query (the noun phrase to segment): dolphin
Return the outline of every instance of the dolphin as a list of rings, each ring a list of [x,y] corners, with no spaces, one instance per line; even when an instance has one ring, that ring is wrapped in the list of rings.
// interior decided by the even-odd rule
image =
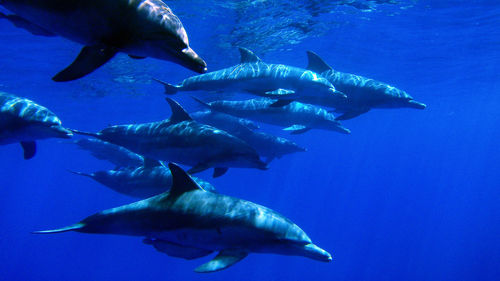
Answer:
[[[334,99],[328,97],[320,98],[313,97],[305,100],[305,102],[309,102],[335,108],[335,111],[343,113],[337,120],[345,120],[353,118],[367,112],[373,108],[408,108],[425,109],[426,105],[413,99],[414,98],[404,91],[385,83],[376,80],[353,74],[336,71],[325,62],[315,52],[307,51],[309,62],[307,69],[317,72],[330,81],[340,91],[346,94],[348,98],[344,100]]]
[[[195,173],[214,167],[214,177],[221,176],[231,167],[267,169],[267,164],[260,160],[259,156],[255,150],[243,141],[226,132],[210,126],[201,124],[193,120],[185,110],[174,100],[167,98],[172,114],[170,118],[162,121],[141,124],[119,125],[108,127],[97,133],[91,133],[72,130],[76,133],[89,136],[124,147],[147,158],[163,161],[174,161],[194,167],[188,172]]]
[[[205,110],[191,113],[192,118],[201,123],[216,127],[217,128],[223,130],[244,141],[254,148],[260,156],[267,158],[266,163],[270,163],[274,158],[280,158],[284,155],[299,152],[306,152],[305,148],[301,147],[294,142],[287,139],[262,132],[255,132],[249,124],[256,124],[248,120],[235,117],[231,115],[215,111]]]
[[[293,134],[300,134],[308,131],[311,129],[320,129],[339,132],[345,134],[349,134],[350,130],[344,127],[336,120],[334,115],[319,107],[313,105],[297,102],[293,102],[287,105],[280,107],[272,107],[275,100],[264,98],[253,99],[242,101],[229,101],[223,100],[206,103],[196,98],[194,99],[212,111],[217,111],[243,118],[279,126],[286,127],[284,130],[290,131]]]
[[[36,153],[36,140],[51,138],[69,138],[73,135],[71,131],[63,127],[59,118],[50,110],[28,99],[12,95],[4,92],[0,92],[0,145],[15,143],[20,143],[24,152],[24,159],[30,159],[34,157]]]
[[[75,174],[88,177],[102,184],[119,193],[133,197],[144,199],[154,196],[169,190],[172,185],[172,176],[170,170],[159,161],[146,159],[144,166],[132,167],[121,167],[115,170],[102,171],[98,171],[90,174],[81,172],[70,171]],[[194,177],[192,177],[203,189],[211,192],[215,192],[215,188],[209,183],[201,179]]]
[[[92,155],[98,159],[103,160],[109,161],[118,167],[136,167],[140,166],[144,164],[144,157],[129,150],[121,146],[117,145],[97,139],[87,138],[81,138],[73,142],[80,148],[91,152]]]
[[[260,96],[271,97],[281,99],[272,105],[278,107],[288,104],[293,100],[299,100],[304,96],[328,96],[334,99],[345,99],[345,95],[335,90],[334,86],[324,78],[315,72],[304,69],[281,64],[269,64],[264,62],[248,49],[243,48],[239,48],[241,56],[240,64],[228,68],[191,77],[184,80],[175,86],[157,79],[154,79],[163,84],[165,89],[165,94],[174,94],[180,91],[240,91]]]
[[[173,183],[170,191],[138,202],[102,211],[86,218],[75,224],[54,230],[36,231],[35,234],[47,234],[74,231],[83,233],[124,235],[144,237],[144,243],[151,245],[157,250],[170,256],[188,259],[200,258],[217,251],[219,253],[211,260],[194,270],[201,273],[213,272],[225,269],[240,261],[250,253],[271,253],[306,257],[327,263],[333,259],[329,253],[315,245],[303,230],[287,218],[269,208],[244,200],[206,191],[201,187],[184,171],[177,165],[169,163]]]
[[[54,81],[60,82],[78,79],[92,72],[107,62],[119,52],[127,53],[131,58],[140,58],[151,57],[174,62],[199,73],[206,73],[206,63],[190,48],[187,34],[180,20],[163,1],[159,0],[1,0],[0,4],[16,15],[1,15],[0,17],[12,21],[16,26],[24,28],[36,35],[57,35],[84,45],[76,60],[68,67],[53,77]]]

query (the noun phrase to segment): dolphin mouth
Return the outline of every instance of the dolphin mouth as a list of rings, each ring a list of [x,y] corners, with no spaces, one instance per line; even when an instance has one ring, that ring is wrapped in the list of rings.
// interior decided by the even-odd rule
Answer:
[[[73,137],[73,132],[70,130],[60,126],[53,126],[52,128],[58,133],[58,137],[66,139],[69,139]]]
[[[319,247],[314,244],[310,243],[303,246],[304,250],[306,250],[306,256],[315,260],[326,262],[331,262],[332,258],[331,254]]]
[[[207,72],[207,65],[205,61],[193,50],[189,47],[183,49],[179,55],[178,59],[180,60],[181,65],[182,65],[189,69],[198,73],[203,73]]]
[[[418,101],[413,100],[409,100],[408,103],[410,106],[410,107],[418,109],[424,109],[426,108],[426,104],[418,102]]]

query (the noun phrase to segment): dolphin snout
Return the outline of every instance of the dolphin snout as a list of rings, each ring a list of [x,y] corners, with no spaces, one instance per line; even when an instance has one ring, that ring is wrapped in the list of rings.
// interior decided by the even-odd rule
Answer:
[[[413,100],[409,100],[408,103],[410,106],[410,107],[418,109],[425,109],[426,107],[427,106],[423,103],[421,103],[417,101]]]
[[[54,126],[52,127],[56,132],[58,137],[68,139],[72,137],[73,137],[73,135],[72,131],[61,126]]]
[[[332,261],[332,256],[326,251],[315,245],[316,244],[309,243],[304,246],[304,250],[306,251],[306,256],[315,260],[326,262],[328,262]]]
[[[205,61],[193,50],[189,47],[182,49],[182,54],[180,58],[181,62],[181,64],[190,69],[196,72],[201,73],[205,73],[207,70],[207,65]]]

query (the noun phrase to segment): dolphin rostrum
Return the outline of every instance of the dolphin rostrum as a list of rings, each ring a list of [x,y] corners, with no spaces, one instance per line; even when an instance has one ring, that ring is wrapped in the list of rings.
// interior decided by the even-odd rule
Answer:
[[[335,90],[333,85],[320,75],[312,71],[304,69],[281,64],[269,64],[264,62],[249,50],[244,48],[239,48],[241,56],[240,64],[228,68],[191,77],[184,80],[175,86],[162,81],[156,80],[164,85],[166,94],[174,94],[179,91],[235,91],[244,92],[260,96],[270,97],[280,99],[272,105],[278,107],[288,104],[293,100],[299,100],[303,97],[312,96],[319,97],[328,96],[334,99],[345,99],[345,95]]]
[[[53,77],[53,81],[71,81],[82,77],[92,72],[107,62],[118,52],[124,52],[132,58],[138,58],[151,57],[174,62],[200,73],[206,72],[206,63],[190,48],[187,34],[180,20],[163,1],[159,0],[1,0],[0,4],[16,15],[7,15],[1,14],[0,18],[4,18],[13,22],[16,26],[24,28],[36,35],[58,35],[85,45],[76,60],[68,67]]]
[[[39,234],[46,234],[73,231],[84,233],[126,235],[144,237],[144,242],[152,246],[157,250],[170,256],[191,259],[207,256],[213,252],[219,252],[212,260],[196,268],[195,271],[200,273],[213,272],[225,269],[240,261],[250,253],[271,253],[306,257],[320,261],[328,262],[333,259],[329,253],[315,245],[303,230],[284,216],[270,209],[248,201],[205,191],[185,172],[177,165],[169,163],[174,183],[170,191],[138,202],[102,211],[86,218],[76,224],[58,229],[33,232]]]
[[[15,143],[19,142],[24,150],[24,159],[31,159],[36,153],[36,140],[51,138],[69,138],[73,135],[71,131],[63,127],[59,118],[52,112],[48,109],[30,100],[5,93],[0,92],[0,145]]]
[[[89,133],[72,130],[76,133],[86,135],[124,147],[147,158],[163,161],[174,161],[194,167],[188,171],[194,173],[214,167],[214,177],[222,175],[227,171],[228,167],[267,169],[267,164],[260,160],[259,156],[255,150],[243,141],[222,130],[196,122],[189,115],[178,103],[171,99],[167,98],[172,111],[171,117],[163,121],[139,124],[121,125],[112,126],[104,129],[97,133]]]
[[[333,69],[316,54],[313,52],[307,51],[309,62],[307,69],[317,72],[330,81],[340,91],[346,94],[348,98],[344,100],[334,99],[327,96],[319,98],[313,97],[304,100],[309,102],[335,108],[335,111],[343,113],[337,120],[345,120],[353,118],[367,112],[372,108],[408,108],[425,109],[426,105],[415,100],[408,94],[404,91],[385,83],[376,80],[353,74],[340,72]]]
[[[280,107],[276,107],[270,106],[276,101],[271,99],[263,98],[254,99],[242,101],[232,101],[220,100],[207,103],[195,98],[197,101],[211,110],[221,112],[242,118],[246,118],[252,120],[279,126],[286,127],[284,130],[291,131],[292,134],[300,134],[306,132],[311,129],[321,129],[339,132],[345,134],[349,134],[350,130],[344,127],[336,120],[334,115],[319,107],[313,105],[297,102],[293,102],[287,105]]]
[[[137,167],[143,165],[145,160],[142,156],[131,151],[121,146],[106,142],[98,139],[90,138],[82,138],[74,141],[78,146],[82,149],[89,151],[95,158],[102,160],[106,160],[112,163],[117,167]]]
[[[169,190],[172,185],[172,176],[170,170],[159,161],[146,159],[146,160],[143,166],[131,167],[120,167],[114,170],[100,171],[88,174],[87,173],[70,171],[73,173],[79,175],[88,177],[106,186],[115,191],[129,196],[143,199],[154,196]],[[209,183],[199,178],[192,177],[203,189],[211,192],[215,192],[215,188]]]

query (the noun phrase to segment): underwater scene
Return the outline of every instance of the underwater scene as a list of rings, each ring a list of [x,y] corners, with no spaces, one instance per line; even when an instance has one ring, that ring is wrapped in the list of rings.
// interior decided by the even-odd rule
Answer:
[[[233,0],[0,0],[0,280],[439,280],[500,280],[500,1],[362,0]]]

